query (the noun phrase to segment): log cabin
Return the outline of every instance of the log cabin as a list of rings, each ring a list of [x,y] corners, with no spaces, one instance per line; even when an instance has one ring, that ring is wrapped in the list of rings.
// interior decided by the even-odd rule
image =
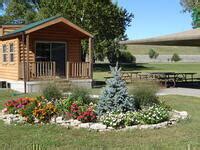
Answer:
[[[26,25],[4,25],[0,26],[0,80],[1,86],[5,85],[6,87],[17,91],[24,92],[37,92],[41,90],[41,85],[47,82],[57,80],[61,80],[61,82],[70,81],[72,84],[91,87],[92,83],[93,73],[92,71],[93,35],[66,19],[60,16],[56,16]],[[81,42],[83,40],[88,40],[88,58],[86,61],[82,61]]]

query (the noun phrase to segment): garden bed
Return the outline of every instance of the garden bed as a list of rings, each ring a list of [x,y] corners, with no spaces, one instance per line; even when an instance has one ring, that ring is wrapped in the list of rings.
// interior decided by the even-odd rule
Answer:
[[[66,95],[66,97],[62,97],[62,95],[55,85],[48,85],[43,92],[43,96],[32,98],[21,98],[14,100],[9,100],[3,105],[5,107],[0,115],[0,119],[4,121],[7,124],[31,124],[35,125],[55,124],[70,128],[85,128],[91,130],[102,131],[106,131],[117,130],[115,131],[134,129],[154,129],[163,128],[174,125],[179,121],[188,118],[188,113],[184,111],[181,112],[174,110],[159,99],[156,95],[156,86],[150,86],[150,83],[146,83],[139,86],[129,95],[128,90],[124,82],[121,78],[120,68],[116,67],[110,69],[114,77],[108,80],[107,81],[107,85],[98,99],[92,99],[88,91],[84,89],[76,88],[72,90],[70,95]]]
[[[106,131],[123,131],[137,129],[157,129],[169,127],[174,125],[180,121],[188,118],[188,113],[185,111],[178,111],[174,110],[170,112],[171,116],[169,120],[161,123],[155,124],[146,125],[142,125],[124,126],[126,127],[116,129],[112,127],[109,127],[100,122],[95,122],[97,123],[92,122],[86,123],[82,123],[81,121],[73,119],[65,120],[62,116],[52,117],[49,123],[50,124],[55,124],[68,128],[84,128],[90,130],[101,131],[105,132]],[[0,120],[3,120],[5,124],[9,125],[12,124],[25,124],[27,119],[23,117],[18,114],[10,114],[0,113]],[[34,124],[39,125],[41,124],[37,121],[39,120],[35,120]]]

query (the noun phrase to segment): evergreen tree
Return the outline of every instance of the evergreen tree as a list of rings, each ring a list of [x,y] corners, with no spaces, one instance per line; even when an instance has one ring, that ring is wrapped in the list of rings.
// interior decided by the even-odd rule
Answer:
[[[118,65],[117,63],[116,67],[109,67],[111,68],[111,72],[113,76],[113,78],[107,80],[106,84],[107,84],[101,96],[97,107],[97,111],[99,115],[102,115],[108,112],[120,112],[135,111],[135,102],[133,98],[129,96],[128,95],[128,91],[126,86],[125,81],[122,80],[120,70],[121,72],[121,68],[118,67]]]

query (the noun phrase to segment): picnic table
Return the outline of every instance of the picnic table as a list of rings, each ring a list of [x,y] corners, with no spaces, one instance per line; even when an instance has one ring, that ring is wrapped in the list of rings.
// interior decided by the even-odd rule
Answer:
[[[131,80],[129,81],[133,82],[134,76],[135,74],[135,78],[138,78],[138,74],[142,73],[141,72],[135,71],[123,71],[121,72],[122,78],[123,79],[126,81]]]
[[[168,83],[172,83],[172,87],[173,86],[175,87],[177,82],[188,82],[190,80],[192,82],[194,82],[194,75],[198,73],[192,73],[184,72],[180,73],[182,72],[177,73],[173,72],[151,72],[150,75],[155,79],[159,81],[164,81],[166,88],[168,85]]]
[[[142,72],[134,71],[122,71],[121,73],[122,79],[126,81],[126,82],[129,81],[133,82],[134,76],[136,77],[134,78],[138,78],[138,75]],[[105,80],[112,78],[111,76],[107,76],[103,78],[107,79]],[[111,73],[110,71],[109,73]]]
[[[191,72],[158,72],[147,72],[143,73],[138,71],[121,71],[122,79],[126,81],[126,82],[131,81],[132,83],[135,75],[135,78],[139,78],[141,81],[142,79],[149,80],[154,80],[159,82],[164,83],[165,87],[171,86],[175,87],[178,81],[179,82],[183,82],[185,83],[190,82],[194,82],[194,80],[199,80],[199,77],[198,79],[194,77],[197,73]],[[104,77],[106,80],[112,77],[110,76],[106,77]]]

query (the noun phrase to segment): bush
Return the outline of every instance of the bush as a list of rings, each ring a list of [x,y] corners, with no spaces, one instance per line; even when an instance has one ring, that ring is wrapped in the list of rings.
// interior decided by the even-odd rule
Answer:
[[[96,122],[97,118],[96,114],[93,109],[94,108],[90,108],[90,106],[86,111],[82,112],[77,118],[78,120],[84,123],[91,122]]]
[[[100,117],[100,121],[107,126],[114,127],[112,128],[117,128],[124,127],[125,118],[125,114],[123,113],[117,113],[111,112],[113,113],[107,113]]]
[[[140,122],[144,124],[155,124],[163,122],[168,120],[169,118],[169,114],[168,110],[167,110],[164,108],[158,105],[154,105],[154,106],[148,108],[141,111],[140,116]]]
[[[34,110],[33,113],[34,117],[38,119],[39,123],[48,123],[50,121],[51,117],[52,117],[57,114],[57,112],[56,108],[53,103],[49,102],[50,103],[46,103],[42,104],[40,101],[40,104],[39,102],[37,106]]]
[[[118,62],[123,63],[135,63],[136,61],[136,57],[131,54],[130,52],[122,51],[121,50],[118,60]]]
[[[116,67],[111,67],[111,71],[113,76],[114,77],[108,80],[107,80],[106,84],[107,84],[100,97],[97,108],[97,112],[99,116],[109,112],[124,112],[122,113],[129,111],[135,111],[135,102],[133,98],[128,95],[127,87],[126,87],[125,83],[126,82],[121,79],[120,67],[119,69],[117,63]]]
[[[73,88],[72,91],[71,96],[70,94],[69,98],[74,100],[77,101],[83,105],[84,104],[89,104],[93,101],[92,100],[90,96],[90,94],[88,90],[89,89],[79,88],[75,87],[77,88]]]
[[[181,60],[180,56],[176,53],[174,53],[171,59],[171,61],[177,62]]]
[[[137,112],[127,112],[125,115],[125,121],[124,122],[125,126],[131,126],[136,125],[140,123],[138,117],[139,117],[139,113]]]
[[[154,104],[159,104],[159,101],[157,95],[156,97],[156,93],[157,93],[159,88],[158,87],[156,83],[152,82],[138,82],[134,88],[132,89],[130,93],[132,94],[135,100],[135,104],[137,109],[141,109],[143,107],[148,106],[152,106]]]
[[[50,101],[62,98],[62,94],[60,90],[59,89],[56,84],[52,83],[49,83],[43,90],[43,95],[46,99]]]
[[[19,98],[16,100],[9,100],[3,105],[7,108],[5,109],[6,111],[4,112],[7,112],[11,114],[18,114],[20,110],[30,103],[33,99],[31,98]]]
[[[149,58],[151,59],[155,59],[159,56],[159,52],[158,54],[154,49],[150,49],[149,52]]]
[[[21,109],[19,114],[23,117],[25,117],[27,122],[33,124],[35,120],[35,116],[33,115],[33,111],[34,111],[38,104],[38,102],[36,99],[30,103],[28,105],[27,104],[25,108]]]
[[[124,113],[107,113],[100,117],[100,121],[104,124],[111,127],[116,128],[121,128],[127,126],[131,126],[136,125],[140,123],[138,119],[139,115],[138,116],[138,112],[128,112]]]

